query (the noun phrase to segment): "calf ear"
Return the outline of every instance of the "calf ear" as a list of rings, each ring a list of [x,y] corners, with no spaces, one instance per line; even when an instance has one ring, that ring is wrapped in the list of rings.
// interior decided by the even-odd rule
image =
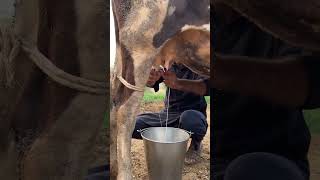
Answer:
[[[210,75],[210,32],[206,29],[202,28],[190,27],[178,33],[174,36],[165,42],[163,46],[161,46],[160,55],[163,60],[165,65],[172,64],[172,61],[184,65],[194,72],[201,75],[209,77]]]

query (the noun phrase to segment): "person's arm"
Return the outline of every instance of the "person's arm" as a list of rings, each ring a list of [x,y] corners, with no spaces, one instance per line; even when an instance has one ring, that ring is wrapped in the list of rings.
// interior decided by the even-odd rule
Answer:
[[[195,80],[179,79],[174,72],[168,71],[163,73],[162,74],[162,75],[164,79],[164,83],[165,83],[167,87],[181,91],[188,92],[203,96],[207,94],[207,85],[205,82],[205,80]]]
[[[178,90],[186,92],[189,92],[203,96],[207,94],[207,88],[205,82],[202,80],[194,80],[178,79]]]
[[[213,65],[213,77],[211,77],[211,86],[214,88],[249,96],[256,96],[264,99],[272,103],[292,107],[299,107],[303,106],[307,98],[309,90],[309,84],[308,77],[304,63],[304,57],[287,57],[282,59],[272,60],[266,60],[237,56],[221,56],[217,55]]]

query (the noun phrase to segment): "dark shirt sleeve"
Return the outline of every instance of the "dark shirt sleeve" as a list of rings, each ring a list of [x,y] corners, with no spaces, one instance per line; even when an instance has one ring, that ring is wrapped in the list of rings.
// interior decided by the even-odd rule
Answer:
[[[309,89],[307,98],[305,103],[304,106],[305,109],[310,109],[319,108],[320,106],[320,55],[316,56],[315,55],[311,56],[304,56],[304,63],[308,77],[309,86],[308,89]]]
[[[209,80],[210,82],[209,78],[206,78],[202,76],[198,76],[197,79],[197,80],[201,80],[205,83],[206,87],[206,92],[204,96],[210,96],[210,87]]]

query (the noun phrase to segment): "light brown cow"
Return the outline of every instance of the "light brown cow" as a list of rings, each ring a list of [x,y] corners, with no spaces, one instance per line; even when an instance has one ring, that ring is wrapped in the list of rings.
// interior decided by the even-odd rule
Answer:
[[[179,48],[184,46],[177,45],[179,41],[169,40],[175,34],[178,39],[183,39],[183,33],[176,34],[181,25],[178,20],[175,25],[168,26],[165,19],[172,10],[171,5],[167,5],[175,1],[152,1],[145,0],[140,2],[125,0],[114,0],[113,4],[115,12],[117,29],[117,54],[115,70],[112,80],[112,100],[113,106],[111,123],[112,127],[111,162],[113,177],[118,173],[118,179],[131,179],[130,148],[130,139],[134,124],[133,120],[139,107],[139,102],[143,95],[142,91],[150,69],[156,59],[155,63],[169,65],[171,60],[173,59],[186,65],[194,71],[203,75],[208,75],[208,62],[204,56],[198,61],[192,61],[198,58],[189,58],[196,53],[187,53]],[[284,0],[210,0],[211,4],[223,3],[235,9],[258,25],[264,30],[289,43],[297,46],[316,51],[320,50],[320,20],[319,1],[315,0],[300,1],[296,0],[292,1]],[[173,30],[161,32],[163,28],[170,28]],[[178,57],[180,52],[184,53],[183,58]],[[183,45],[186,39],[180,42]],[[190,12],[186,11],[183,13],[187,14]],[[158,44],[154,42],[158,40]],[[164,42],[168,40],[167,44]]]
[[[162,65],[169,66],[174,61],[185,65],[195,72],[203,75],[209,77],[210,71],[210,31],[202,26],[209,24],[210,16],[209,10],[210,5],[208,0],[195,1],[189,0],[143,0],[139,1],[131,0],[113,0],[113,7],[115,20],[117,43],[116,60],[115,69],[111,80],[112,84],[111,93],[112,100],[111,125],[110,129],[111,141],[111,179],[126,180],[132,179],[130,154],[132,133],[135,123],[135,117],[139,109],[145,85],[152,66]]]

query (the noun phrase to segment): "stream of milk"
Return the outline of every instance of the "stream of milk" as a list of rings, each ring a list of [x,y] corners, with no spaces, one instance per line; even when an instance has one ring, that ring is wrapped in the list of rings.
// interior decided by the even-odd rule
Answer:
[[[166,110],[165,109],[166,113],[165,128],[164,139],[166,139],[167,135],[167,133],[168,119],[169,113],[170,97],[170,88],[168,87],[167,99],[167,103]],[[159,115],[159,119],[161,127],[162,127],[161,113],[157,114]]]

